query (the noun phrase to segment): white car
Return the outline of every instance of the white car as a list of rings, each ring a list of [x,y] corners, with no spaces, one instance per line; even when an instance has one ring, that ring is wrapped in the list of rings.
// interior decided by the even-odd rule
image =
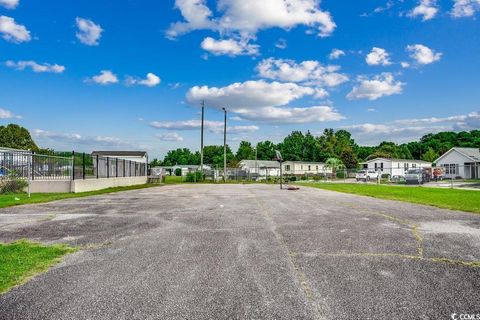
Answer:
[[[379,175],[379,173],[373,170],[360,170],[362,171],[358,171],[356,175],[356,180],[357,182],[362,180],[363,181],[368,181],[372,179],[378,179]]]

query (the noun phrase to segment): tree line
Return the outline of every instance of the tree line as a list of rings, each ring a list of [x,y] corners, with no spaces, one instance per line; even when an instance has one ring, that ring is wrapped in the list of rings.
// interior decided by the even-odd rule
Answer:
[[[356,143],[349,132],[344,130],[325,129],[321,135],[317,136],[313,135],[309,132],[293,131],[278,144],[268,140],[261,141],[254,145],[248,141],[241,141],[238,149],[235,154],[227,145],[227,162],[229,167],[236,167],[241,160],[274,160],[276,150],[280,151],[285,161],[302,161],[325,162],[329,159],[339,159],[346,168],[356,168],[360,162],[380,157],[389,158],[412,159],[420,159],[431,162],[453,147],[467,147],[480,148],[480,130],[457,132],[443,132],[425,135],[419,140],[401,144],[385,141],[376,146],[361,146]],[[61,154],[50,149],[42,149],[37,146],[27,129],[15,124],[10,124],[6,126],[0,126],[0,147],[31,150],[42,154]],[[200,152],[191,150],[187,148],[178,148],[167,153],[163,160],[155,159],[150,163],[155,166],[193,165],[200,165]],[[211,165],[215,168],[223,168],[223,146],[212,145],[204,147],[204,163]]]

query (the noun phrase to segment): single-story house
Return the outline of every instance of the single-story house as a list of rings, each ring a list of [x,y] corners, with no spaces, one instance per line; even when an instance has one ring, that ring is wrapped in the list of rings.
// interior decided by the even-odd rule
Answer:
[[[293,161],[286,161],[282,163],[283,168],[283,174],[288,175],[314,175],[321,174],[332,173],[332,169],[326,168],[324,163],[318,162]]]
[[[361,163],[363,169],[378,171],[382,174],[388,174],[392,177],[404,177],[406,172],[410,169],[417,168],[432,168],[432,163],[426,161],[420,160],[403,159],[383,158],[376,158],[371,160]]]
[[[97,154],[99,157],[103,157],[116,158],[128,161],[136,162],[141,163],[148,164],[148,155],[146,151],[93,151],[91,155],[96,158]]]
[[[457,178],[457,177],[465,179],[480,179],[480,149],[476,148],[466,148],[454,147],[441,156],[437,159],[435,161],[436,166],[443,167],[445,168],[445,176],[448,178]]]
[[[254,175],[262,177],[280,177],[280,163],[276,161],[258,160],[242,160],[239,164],[240,169],[245,171],[247,175]]]

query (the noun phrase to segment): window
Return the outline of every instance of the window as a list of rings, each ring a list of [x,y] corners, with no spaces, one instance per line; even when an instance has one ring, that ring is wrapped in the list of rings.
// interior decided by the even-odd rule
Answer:
[[[407,170],[409,169],[409,164],[408,163],[404,163],[404,169]]]
[[[412,168],[416,168],[416,164],[414,162],[412,165]]]
[[[374,165],[375,170],[377,170],[378,164],[376,162]]]
[[[458,172],[458,165],[454,164],[444,164],[443,166],[445,169],[445,174],[450,175],[456,175]]]
[[[383,162],[381,163],[380,164],[381,171],[383,171],[384,166]]]
[[[290,165],[285,165],[285,169],[286,171],[290,171]]]
[[[308,169],[308,171],[311,171],[311,166],[309,164]]]
[[[317,172],[319,168],[317,164],[316,168]]]
[[[301,165],[301,170],[303,170],[303,165]]]

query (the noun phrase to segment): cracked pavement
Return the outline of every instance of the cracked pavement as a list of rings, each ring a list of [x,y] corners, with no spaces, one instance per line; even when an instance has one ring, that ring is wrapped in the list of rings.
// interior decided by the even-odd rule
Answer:
[[[90,197],[64,200],[50,203],[0,209],[0,241],[5,242],[24,238],[49,243],[61,242],[85,248],[68,256],[51,270],[0,296],[0,319],[386,319],[449,319],[452,313],[480,314],[480,215],[400,202],[377,199],[304,187],[297,191],[279,191],[277,185],[199,185],[166,186]]]

